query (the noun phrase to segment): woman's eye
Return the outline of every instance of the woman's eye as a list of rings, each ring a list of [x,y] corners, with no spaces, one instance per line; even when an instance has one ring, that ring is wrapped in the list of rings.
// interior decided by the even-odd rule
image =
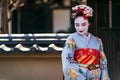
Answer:
[[[75,26],[79,27],[78,26],[80,25],[76,23]]]
[[[82,26],[86,26],[86,23],[82,23]]]

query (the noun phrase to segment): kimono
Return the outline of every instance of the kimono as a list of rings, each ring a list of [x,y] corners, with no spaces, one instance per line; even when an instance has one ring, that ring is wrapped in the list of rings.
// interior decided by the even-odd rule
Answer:
[[[72,34],[67,38],[67,39],[63,50],[61,55],[62,61],[62,66],[63,70],[64,80],[110,80],[108,73],[107,64],[107,60],[103,50],[103,47],[101,39],[98,38],[89,33],[89,40],[88,40],[78,33],[76,32]]]

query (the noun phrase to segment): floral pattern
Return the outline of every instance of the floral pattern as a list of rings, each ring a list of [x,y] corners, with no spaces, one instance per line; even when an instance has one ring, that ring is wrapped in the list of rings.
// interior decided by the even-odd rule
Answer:
[[[93,9],[90,7],[86,5],[78,5],[74,7],[72,7],[72,11],[74,11],[75,13],[72,14],[73,18],[75,18],[76,14],[77,11],[78,13],[79,8],[82,12],[83,10],[83,12],[86,16],[87,17],[92,17],[93,15]]]
[[[98,69],[94,69],[96,70],[91,70],[93,76],[97,76],[99,72],[98,73]]]
[[[71,35],[71,36],[67,38],[66,45],[65,45],[61,55],[62,61],[63,72],[64,76],[64,80],[110,80],[107,67],[107,61],[103,48],[102,41],[97,39],[98,38],[90,34],[91,35],[89,43],[89,45],[86,39],[81,36],[77,34],[79,33],[75,33]],[[75,52],[77,50],[79,50],[80,49],[82,49],[82,51],[80,50],[78,53],[76,57],[76,59],[77,59],[79,60],[75,60]],[[91,69],[88,69],[88,67],[91,63],[95,66],[93,66],[89,67]],[[98,52],[96,56],[96,54],[91,54],[93,53],[91,52],[96,53],[96,50],[98,50],[97,53],[99,50],[99,54]],[[85,54],[82,53],[85,51]],[[99,58],[96,57],[99,56]],[[90,62],[89,63],[89,64],[86,63]],[[96,65],[97,63],[98,65],[98,66]],[[85,55],[87,56],[84,56]],[[92,60],[93,59],[95,60]]]
[[[75,44],[74,39],[69,39],[68,43],[66,43],[69,48],[75,48]]]
[[[68,71],[68,75],[70,76],[71,80],[76,80],[78,75],[78,71],[76,69],[70,68]]]
[[[69,55],[65,58],[72,64],[74,63],[77,64],[75,60],[71,57],[71,54],[67,54]]]

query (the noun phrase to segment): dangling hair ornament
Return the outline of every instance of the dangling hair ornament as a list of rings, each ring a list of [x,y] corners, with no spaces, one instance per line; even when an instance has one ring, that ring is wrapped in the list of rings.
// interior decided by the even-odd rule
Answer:
[[[86,5],[78,5],[74,7],[72,7],[73,14],[72,12],[72,18],[75,19],[77,14],[80,12],[83,14],[84,19],[86,19],[88,17],[92,17],[93,15],[93,9],[90,7]]]

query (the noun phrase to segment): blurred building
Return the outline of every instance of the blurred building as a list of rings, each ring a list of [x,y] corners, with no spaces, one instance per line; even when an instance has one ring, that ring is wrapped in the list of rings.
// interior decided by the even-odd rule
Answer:
[[[16,0],[0,0],[1,2],[1,9],[0,13],[1,13],[0,31],[1,35],[5,33],[10,34],[23,34],[23,33],[27,34],[32,33],[30,34],[49,33],[70,33],[75,31],[70,19],[71,15],[71,6],[75,6],[77,4],[87,4],[93,8],[94,10],[94,21],[91,25],[90,30],[90,32],[99,37],[102,38],[104,46],[104,48],[108,61],[109,72],[110,74],[111,80],[119,80],[120,78],[119,73],[120,75],[120,68],[119,70],[120,65],[120,61],[119,57],[120,51],[120,36],[119,38],[120,32],[119,33],[120,27],[120,23],[119,21],[120,17],[119,13],[120,15],[119,7],[120,9],[120,0],[76,0],[76,3],[75,0],[29,0],[20,0],[19,4],[24,3],[24,6],[17,6],[17,8],[13,8],[13,5],[10,5],[14,2],[15,3]],[[9,59],[11,58],[7,57],[7,59],[1,57],[0,59],[4,60],[0,63],[3,64],[1,63],[7,61],[9,62],[3,65],[7,65],[10,64]],[[56,57],[54,58],[58,60],[59,61],[54,64],[58,65],[58,63],[60,63],[60,55],[57,55],[57,59]],[[22,62],[22,57],[28,61],[27,65],[30,62],[22,55],[20,59]],[[12,56],[13,61],[17,61],[15,57],[19,56],[14,55],[14,59]],[[58,69],[61,70],[61,64],[59,64],[59,67],[57,66],[56,68],[60,68]],[[40,66],[41,65],[37,65],[35,66],[28,69],[28,70],[32,68],[35,69],[36,66]],[[31,59],[30,61],[34,59],[28,56],[30,56],[31,55],[26,55]],[[62,76],[62,72],[59,72],[60,76],[58,77]],[[7,38],[11,39],[13,37],[9,36]],[[1,45],[3,46],[3,42],[1,40]],[[5,56],[9,56],[8,53],[7,55],[3,55]],[[33,77],[37,77],[39,75],[37,75]],[[57,52],[55,53],[59,53],[61,52]],[[5,39],[3,38],[1,38],[0,36],[1,39]],[[63,42],[62,44],[59,45],[63,45]],[[17,45],[16,43],[14,46],[14,48],[16,44]],[[4,49],[3,52],[1,53],[4,53]],[[31,54],[34,56],[36,56],[32,54],[34,53]],[[9,1],[13,1],[13,2],[11,2]],[[26,40],[25,44],[27,42]],[[8,46],[10,45],[8,44],[7,44]],[[4,47],[2,47],[3,50]],[[46,57],[48,55],[47,53]],[[42,57],[38,58],[41,59],[41,58]],[[52,63],[54,61],[53,59]],[[37,70],[36,68],[35,72]],[[11,40],[10,43],[12,42]],[[45,52],[48,53],[50,52]],[[42,60],[37,60],[40,61]],[[46,61],[47,62],[50,60]],[[34,60],[33,63],[34,65]],[[56,74],[58,73],[53,73]]]
[[[45,33],[47,34],[1,34],[0,37],[0,65],[1,63],[0,70],[0,80],[62,80],[62,71],[61,56],[61,52],[63,49],[64,44],[66,39],[69,35],[70,34],[55,34],[53,33],[49,34]]]
[[[1,32],[6,33],[43,33],[60,32],[70,32],[69,28],[70,29],[72,27],[70,19],[71,13],[71,6],[78,4],[75,0],[72,0],[71,1],[67,0],[61,0],[63,1],[55,0],[17,0],[19,1],[23,1],[24,5],[24,6],[17,7],[17,9],[13,9],[11,5],[10,5],[6,3],[10,3],[9,0],[1,0],[1,3],[2,13],[6,13],[5,12],[8,14],[1,14],[2,16],[2,21],[5,21],[2,23],[3,31]],[[94,26],[91,30],[93,31],[90,31],[96,34],[98,33],[98,28],[119,28],[120,23],[118,22],[119,16],[119,10],[120,2],[117,0],[111,1],[113,0],[105,0],[107,1],[101,0],[91,0],[93,1],[87,0],[76,0],[76,1],[80,2],[79,4],[87,4],[91,6],[94,10],[95,19],[94,23],[90,26]],[[3,7],[6,5],[8,5],[8,7]],[[16,0],[12,0],[14,1]]]

